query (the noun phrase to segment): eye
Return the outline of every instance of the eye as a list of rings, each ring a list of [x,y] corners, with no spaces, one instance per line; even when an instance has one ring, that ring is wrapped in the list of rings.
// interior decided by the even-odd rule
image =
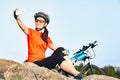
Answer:
[[[43,20],[34,20],[36,21],[34,22],[45,23],[45,21]]]

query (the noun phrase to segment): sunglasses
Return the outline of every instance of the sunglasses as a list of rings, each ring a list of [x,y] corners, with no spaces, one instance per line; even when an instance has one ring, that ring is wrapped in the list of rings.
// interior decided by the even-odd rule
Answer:
[[[36,18],[35,22],[44,23],[46,22],[43,20],[37,20]]]

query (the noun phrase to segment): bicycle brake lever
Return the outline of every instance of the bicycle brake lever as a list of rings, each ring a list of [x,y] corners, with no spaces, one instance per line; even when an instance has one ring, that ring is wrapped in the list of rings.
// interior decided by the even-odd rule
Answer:
[[[92,42],[94,43],[89,43],[89,45],[92,49],[93,48],[99,44],[95,44],[98,42],[96,41]]]
[[[84,51],[88,49],[89,46],[84,46],[84,44],[82,50]]]

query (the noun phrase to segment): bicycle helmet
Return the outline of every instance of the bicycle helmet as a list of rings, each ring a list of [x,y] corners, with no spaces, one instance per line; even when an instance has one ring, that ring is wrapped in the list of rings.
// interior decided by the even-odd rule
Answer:
[[[50,20],[48,15],[43,12],[37,12],[39,13],[35,13],[34,17],[36,20],[37,17],[41,17],[45,19],[45,20],[49,25]]]

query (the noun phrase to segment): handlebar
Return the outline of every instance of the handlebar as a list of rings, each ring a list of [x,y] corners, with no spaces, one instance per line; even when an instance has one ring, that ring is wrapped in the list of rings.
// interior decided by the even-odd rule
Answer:
[[[84,52],[85,51],[89,48],[93,48],[99,44],[95,44],[98,42],[96,41],[92,42],[94,43],[90,43],[88,44],[90,45],[86,46],[83,45],[82,49],[81,49],[73,54],[74,55],[81,52],[82,50]]]
[[[99,44],[95,44],[98,42],[96,41],[92,42],[94,43],[89,43],[89,46],[83,46],[82,51],[86,51],[87,49],[91,47],[92,48],[93,48]]]

